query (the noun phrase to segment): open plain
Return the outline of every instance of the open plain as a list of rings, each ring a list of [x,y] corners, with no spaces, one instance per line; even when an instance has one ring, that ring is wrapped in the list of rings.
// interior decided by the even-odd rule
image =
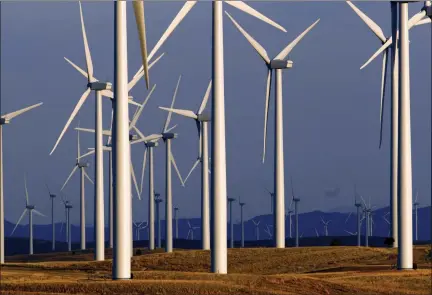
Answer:
[[[395,250],[386,248],[344,247],[312,247],[279,249],[261,248],[228,249],[229,275],[210,274],[210,252],[198,250],[178,250],[173,253],[163,253],[159,250],[151,252],[141,249],[134,249],[141,254],[132,258],[132,267],[133,279],[129,281],[111,281],[111,251],[106,252],[108,260],[101,262],[93,262],[93,253],[63,253],[34,255],[30,257],[26,255],[7,256],[7,263],[1,268],[1,294],[180,294],[309,294],[431,294],[432,276],[430,246],[416,246],[414,252],[414,260],[417,265],[417,270],[399,272],[394,269],[397,255]]]

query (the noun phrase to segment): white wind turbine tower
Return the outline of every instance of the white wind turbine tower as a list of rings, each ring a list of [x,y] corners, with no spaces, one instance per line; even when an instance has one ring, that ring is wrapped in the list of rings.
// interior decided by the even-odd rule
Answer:
[[[357,195],[356,185],[354,185],[354,190],[355,204],[357,216],[357,233],[356,231],[357,237],[357,246],[360,247],[361,245],[361,221],[360,212],[362,205],[360,204],[362,203],[357,201]],[[346,224],[351,214],[352,216],[352,212],[350,212],[345,222]]]
[[[398,248],[398,220],[397,222],[398,210],[398,152],[399,142],[398,138],[399,126],[399,74],[399,51],[397,42],[391,41],[398,38],[399,32],[397,26],[398,19],[397,10],[397,2],[391,0],[391,13],[392,35],[387,38],[380,27],[353,4],[347,0],[347,2],[356,13],[366,24],[369,28],[380,40],[383,45],[361,68],[362,69],[368,65],[374,58],[383,53],[381,82],[380,137],[379,147],[381,147],[382,139],[385,91],[387,72],[387,65],[389,46],[391,51],[391,117],[390,124],[391,128],[390,147],[390,201],[391,213],[392,235],[395,240],[393,247]],[[420,21],[424,15],[417,14],[408,21],[408,30],[414,26],[423,24],[424,22]]]
[[[237,200],[234,198],[228,198],[229,207],[230,223],[230,248],[234,248],[234,223],[232,213],[233,213],[232,208],[232,203]]]
[[[255,226],[255,229],[256,241],[260,240],[259,239],[259,227],[260,221],[255,221],[253,218],[252,221]]]
[[[289,238],[292,238],[292,216],[294,212],[292,209],[293,198],[292,198],[288,209],[287,214],[289,221]]]
[[[295,222],[295,235],[296,233],[295,240],[295,247],[299,247],[299,229],[298,210],[298,203],[300,202],[300,198],[296,197],[295,197],[293,184],[292,177],[289,179],[291,180],[292,198],[292,202],[294,202],[294,206]]]
[[[321,223],[323,224],[324,228],[324,232],[325,236],[328,236],[328,226],[331,221],[332,220],[325,221],[321,216]]]
[[[26,213],[28,212],[29,218],[29,255],[33,255],[33,212],[43,217],[47,217],[46,216],[35,209],[35,206],[30,204],[28,190],[27,191],[27,186],[26,177],[24,177],[25,191],[26,202],[26,206],[22,214],[16,224],[11,234],[11,236],[12,236],[18,226]]]
[[[52,231],[52,251],[55,251],[55,231],[54,214],[54,200],[56,197],[56,195],[51,193],[51,192],[47,184],[46,185],[49,194],[49,196],[51,200],[51,213]]]
[[[176,207],[174,209],[174,214],[175,230],[175,239],[178,239],[179,238],[178,231],[178,213],[179,209],[180,208]]]
[[[160,211],[159,204],[164,201],[161,199],[160,198],[160,194],[158,193],[153,194],[155,195],[156,213],[157,234],[157,248],[161,248],[161,224]]]
[[[195,121],[198,130],[199,142],[199,155],[184,181],[185,183],[195,168],[201,163],[201,224],[202,250],[210,250],[210,216],[209,183],[209,178],[208,173],[209,169],[208,144],[208,124],[211,120],[210,114],[206,113],[205,110],[211,90],[212,81],[210,81],[200,106],[196,112],[189,110],[160,107],[160,109],[175,113],[192,119]]]
[[[243,211],[243,207],[247,204],[243,202],[242,203],[239,196],[240,215],[241,217],[241,248],[244,248],[244,224]]]
[[[86,250],[86,240],[85,231],[86,233],[85,222],[85,177],[93,184],[93,182],[84,169],[90,166],[88,163],[84,163],[79,160],[81,158],[80,154],[80,131],[77,131],[77,156],[75,166],[63,185],[60,191],[62,191],[68,182],[74,174],[79,168],[80,172],[80,246],[81,250]]]
[[[418,190],[416,190],[416,193],[413,205],[414,207],[414,213],[415,229],[415,233],[414,238],[415,236],[415,241],[419,240],[418,239],[418,206],[421,204],[418,201]]]
[[[62,201],[65,207],[66,228],[66,240],[68,244],[68,250],[70,253],[71,249],[71,232],[70,215],[70,211],[73,207],[71,203],[66,199],[62,197]]]
[[[389,212],[387,213],[383,216],[382,217],[384,220],[389,226],[389,231],[388,235],[390,238],[391,232],[391,225],[390,221],[385,217],[391,213]]]
[[[224,97],[224,67],[223,44],[223,2],[235,7],[281,30],[287,32],[284,28],[274,22],[252,8],[242,1],[213,1],[212,5],[213,22],[212,47],[213,51],[212,60],[212,79],[215,85],[213,89],[212,118],[213,118],[212,131],[212,157],[213,161],[212,170],[212,183],[217,184],[212,186],[211,201],[212,199],[212,213],[216,218],[212,219],[213,247],[211,255],[211,269],[213,273],[227,274],[226,215],[226,167],[225,144],[225,120]],[[127,65],[122,61],[127,50],[126,31],[126,4],[119,0],[116,4],[116,16],[119,16],[115,19],[116,33],[116,69],[117,75],[122,81],[117,84],[125,86],[127,73]],[[169,27],[166,32],[167,37],[198,1],[187,1],[182,8]],[[125,264],[128,262],[121,262],[124,266],[129,265],[125,271],[130,277],[130,264]],[[125,87],[118,93],[125,98],[126,94]],[[123,119],[116,116],[117,121]],[[124,120],[128,117],[123,114]],[[120,88],[115,84],[116,89]],[[119,150],[119,154],[123,153]]]
[[[370,215],[371,217],[372,208],[370,204],[370,197],[369,200],[369,204],[366,204],[366,203],[361,195],[361,199],[362,201],[364,206],[363,211],[365,215],[366,223],[365,245],[367,248],[369,245],[369,238],[370,234],[371,224],[370,225],[371,220]]]
[[[11,120],[20,115],[24,113],[42,105],[42,102],[7,114],[1,115],[0,113],[0,265],[4,263],[4,208],[4,197],[3,176],[3,125],[10,124]]]
[[[274,206],[274,239],[275,247],[280,248],[285,248],[285,235],[284,212],[285,208],[284,201],[285,194],[284,189],[284,164],[283,141],[283,122],[282,79],[282,70],[292,68],[292,61],[287,59],[288,55],[303,38],[319,21],[319,19],[310,26],[302,33],[282,50],[274,59],[270,59],[265,49],[251,36],[226,12],[229,17],[236,27],[243,35],[262,58],[268,68],[265,110],[264,131],[263,163],[265,159],[268,112],[270,98],[272,75],[274,69],[276,76],[276,85],[275,94],[276,98],[275,105],[275,146],[274,163],[275,167],[274,184],[275,195]]]

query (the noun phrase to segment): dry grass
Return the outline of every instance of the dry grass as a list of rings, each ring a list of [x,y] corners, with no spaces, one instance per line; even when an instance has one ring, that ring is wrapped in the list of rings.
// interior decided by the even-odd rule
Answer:
[[[315,247],[313,248],[300,248],[274,249],[266,248],[244,249],[233,249],[228,252],[229,266],[229,275],[217,275],[209,273],[210,263],[210,253],[206,251],[178,251],[169,254],[147,252],[143,255],[134,257],[132,261],[134,281],[110,281],[111,261],[91,262],[92,254],[78,254],[73,257],[84,260],[80,262],[69,262],[71,255],[35,255],[30,263],[16,262],[10,263],[2,268],[1,289],[6,294],[181,294],[317,294],[430,294],[431,278],[431,265],[423,258],[427,247],[417,247],[414,254],[415,260],[424,269],[410,272],[401,272],[389,269],[395,263],[394,250],[390,249],[346,247]],[[14,261],[24,261],[25,257],[14,257]],[[49,260],[49,262],[38,262],[41,260]]]

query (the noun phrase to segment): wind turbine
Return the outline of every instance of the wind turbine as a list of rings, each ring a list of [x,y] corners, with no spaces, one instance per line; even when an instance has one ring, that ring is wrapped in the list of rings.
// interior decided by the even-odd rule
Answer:
[[[260,240],[259,239],[259,227],[260,221],[255,221],[253,218],[252,221],[254,223],[255,227],[256,241]]]
[[[62,201],[65,207],[66,229],[66,238],[68,245],[68,250],[70,253],[71,249],[71,236],[70,211],[73,207],[71,203],[66,199],[62,197]]]
[[[174,209],[174,214],[175,230],[175,239],[178,239],[179,238],[178,231],[178,213],[179,209],[180,208],[176,207]]]
[[[234,248],[234,225],[232,213],[232,203],[237,200],[234,198],[228,198],[229,206],[230,224],[230,248]]]
[[[287,214],[289,221],[289,238],[292,238],[292,216],[294,212],[292,209],[293,198],[292,198],[288,209]]]
[[[56,195],[51,193],[51,192],[47,184],[46,185],[49,194],[49,196],[51,200],[51,211],[52,233],[52,251],[55,251],[55,231],[54,214],[54,200],[56,197]]]
[[[295,197],[293,184],[292,177],[290,178],[291,182],[292,196],[292,200],[294,203],[295,224],[295,234],[296,232],[295,241],[295,247],[299,247],[299,229],[298,210],[298,203],[300,202],[300,198],[296,197]]]
[[[77,156],[75,166],[60,190],[61,192],[74,174],[79,168],[80,172],[80,244],[81,250],[86,250],[86,240],[85,231],[86,233],[85,224],[85,177],[93,184],[93,182],[84,169],[90,166],[88,163],[84,163],[79,160],[81,158],[80,147],[80,132],[78,129],[77,134]]]
[[[364,206],[363,211],[365,215],[366,223],[366,227],[365,242],[365,246],[368,247],[369,245],[369,239],[371,226],[370,224],[371,220],[370,215],[371,217],[372,208],[370,204],[370,197],[369,200],[369,204],[366,204],[366,203],[361,195],[361,199],[362,201]]]
[[[210,250],[210,217],[209,194],[209,178],[208,174],[209,168],[208,145],[208,124],[211,120],[210,114],[206,113],[205,110],[211,90],[212,81],[210,81],[200,106],[198,110],[195,112],[188,110],[160,107],[160,109],[175,113],[192,119],[194,120],[198,130],[199,142],[199,155],[184,181],[185,183],[193,171],[201,161],[201,212],[202,250]]]
[[[275,247],[280,248],[285,248],[285,235],[284,212],[285,208],[284,201],[284,164],[283,141],[283,129],[282,84],[282,70],[292,68],[293,62],[287,59],[288,55],[303,38],[319,21],[319,19],[310,26],[302,33],[282,50],[274,59],[270,60],[266,50],[235,21],[233,17],[226,12],[229,17],[236,27],[243,35],[257,52],[265,62],[268,68],[264,127],[264,138],[263,161],[264,163],[266,148],[267,125],[271,86],[273,70],[276,74],[276,85],[275,94],[276,98],[275,105],[275,148],[274,161],[275,165],[274,176],[274,187],[275,191],[274,210],[274,238]]]
[[[193,228],[188,220],[189,231],[188,229],[187,239],[188,239],[190,235],[192,241],[193,239],[194,241],[194,231],[195,229],[199,229],[199,227],[198,226],[194,227]]]
[[[138,242],[140,239],[140,230],[142,229],[141,227],[144,223],[144,221],[140,223],[133,222],[133,224],[135,227],[135,236]]]
[[[22,214],[16,224],[11,234],[11,236],[12,236],[18,226],[26,213],[28,212],[29,218],[29,255],[33,255],[33,212],[43,217],[47,217],[46,216],[37,210],[36,211],[35,206],[30,204],[28,190],[27,191],[27,186],[26,177],[24,177],[25,191],[26,202],[26,206]]]
[[[386,215],[389,215],[390,212],[389,212],[382,217],[384,220],[389,226],[389,231],[388,235],[390,238],[391,232],[391,225],[390,221],[386,218]]]
[[[361,218],[360,213],[362,206],[361,202],[358,202],[357,199],[358,194],[356,188],[356,184],[354,184],[354,198],[357,215],[357,238],[357,246],[360,247],[361,245],[361,222],[362,222]],[[352,214],[352,212],[351,211],[345,221],[346,224],[348,221],[348,220]]]
[[[161,248],[161,223],[159,205],[159,204],[164,201],[160,198],[160,194],[158,193],[153,194],[155,195],[156,212],[157,236],[157,248]]]
[[[273,236],[272,231],[270,229],[271,225],[267,225],[266,223],[266,228],[264,230],[268,235],[270,240],[271,238],[272,240]]]
[[[244,248],[244,224],[243,211],[243,207],[247,204],[243,202],[242,203],[239,196],[240,216],[241,214],[241,248]]]
[[[319,234],[316,228],[313,229],[315,229],[316,237],[319,237]]]
[[[418,206],[421,204],[418,201],[418,190],[416,190],[416,192],[415,199],[413,204],[414,208],[414,213],[415,229],[415,233],[414,238],[415,236],[415,241],[419,240],[418,239]]]
[[[9,124],[14,118],[43,104],[42,102],[37,104],[3,115],[0,114],[0,265],[4,263],[4,208],[4,197],[3,176],[3,125]]]
[[[173,250],[172,221],[172,187],[171,168],[172,163],[183,186],[184,184],[182,178],[177,166],[171,150],[171,140],[177,138],[177,134],[170,132],[173,128],[169,128],[172,113],[173,112],[169,111],[161,134],[166,147],[166,204],[165,209],[166,227],[166,231],[165,252],[172,252]],[[177,94],[178,88],[181,80],[181,76],[180,74],[175,90],[171,104],[171,109],[173,108]]]
[[[399,31],[397,27],[398,18],[397,11],[397,2],[391,0],[391,16],[392,32],[391,36],[387,38],[384,34],[382,29],[351,2],[347,1],[348,4],[354,11],[366,24],[372,32],[376,35],[383,45],[361,68],[362,69],[368,65],[374,58],[383,53],[381,82],[380,123],[380,137],[379,146],[381,149],[382,140],[384,107],[385,91],[387,72],[388,52],[390,47],[391,55],[391,115],[390,126],[391,130],[390,147],[390,199],[391,215],[392,235],[394,239],[393,247],[398,248],[398,192],[398,155],[399,143],[398,135],[400,122],[399,121],[399,63],[398,42],[392,42],[399,38]],[[423,24],[424,22],[420,21],[423,16],[417,14],[408,21],[408,30],[414,26]]]
[[[275,194],[271,192],[271,191],[266,188],[265,189],[268,194],[269,194],[270,198],[271,210],[270,209],[271,213],[272,214],[273,214],[274,204]]]
[[[331,221],[332,220],[325,221],[321,216],[321,223],[323,224],[324,228],[324,232],[325,236],[328,236],[328,226]]]

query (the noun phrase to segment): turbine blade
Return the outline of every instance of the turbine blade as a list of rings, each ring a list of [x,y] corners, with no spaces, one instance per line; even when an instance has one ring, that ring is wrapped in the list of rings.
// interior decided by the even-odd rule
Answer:
[[[366,24],[373,33],[383,42],[385,42],[387,38],[385,36],[381,28],[371,19],[358,8],[352,3],[349,1],[347,1],[347,3],[354,11]]]
[[[76,159],[78,160],[82,158],[86,157],[95,153],[95,150],[92,150],[82,155],[78,158]]]
[[[88,87],[79,100],[72,113],[65,125],[53,148],[51,152],[50,151],[50,155],[54,152],[59,143],[70,124],[75,117],[78,112],[85,101],[89,95],[91,91],[90,87],[89,89]]]
[[[132,160],[130,160],[130,164],[131,174],[133,182],[134,185],[136,190],[138,199],[141,200],[141,197],[137,182],[135,174],[133,165]]]
[[[251,45],[266,63],[268,64],[270,63],[270,59],[265,49],[250,35],[241,27],[229,13],[225,11],[225,14],[228,16],[235,26],[243,35],[248,41]],[[227,1],[227,3],[229,2],[231,1]]]
[[[77,136],[77,158],[79,158],[81,154],[80,149],[80,132],[78,129]],[[80,121],[78,124],[79,127],[80,123]]]
[[[44,217],[48,217],[47,216],[38,211],[39,210],[33,209],[33,212],[40,216]]]
[[[85,170],[82,172],[84,172],[84,176],[93,184],[94,184],[93,180],[92,180]]]
[[[182,184],[182,186],[184,186],[184,182],[180,173],[174,157],[171,151],[170,156],[170,158],[176,172]]]
[[[197,159],[194,164],[190,170],[188,174],[184,180],[184,184],[185,184],[192,173],[198,165],[200,163],[200,159]]]
[[[271,93],[272,74],[272,70],[268,69],[267,81],[266,90],[265,110],[264,123],[264,131],[263,150],[263,155],[262,160],[263,164],[265,162],[266,148],[267,130],[268,120],[269,108]]]
[[[181,75],[180,75],[176,86],[172,101],[170,108],[173,108],[177,94],[178,89],[181,79]],[[163,131],[166,132],[167,132],[168,127],[171,119],[172,113],[173,112],[169,112],[166,119]]]
[[[408,29],[410,29],[418,23],[426,16],[426,11],[424,10],[422,10],[416,14],[409,19],[408,22]]]
[[[177,14],[168,27],[150,53],[148,57],[150,61],[153,56],[175,29],[184,18],[197,2],[198,1],[186,1],[186,2]]]
[[[383,126],[383,121],[384,111],[385,103],[384,105],[385,97],[386,82],[387,74],[387,60],[388,50],[385,50],[383,54],[382,70],[381,89],[380,111],[380,132],[379,147],[380,149],[382,144]]]
[[[143,111],[147,103],[150,98],[156,87],[156,84],[154,84],[151,90],[148,94],[144,101],[137,110],[137,112],[133,118],[129,126],[129,131],[133,127],[135,126]]]
[[[169,128],[166,132],[170,132],[177,127],[177,124]]]
[[[27,210],[28,209],[24,209],[24,210],[16,224],[12,232],[11,233],[11,237],[22,220]]]
[[[146,138],[144,134],[135,126],[133,126],[133,129],[137,132],[140,137],[140,138],[145,140]]]
[[[351,211],[345,221],[346,224],[347,222],[352,214],[352,213]]]
[[[26,203],[26,207],[29,203],[29,197],[27,187],[26,176],[24,176],[25,191]]]
[[[136,74],[128,84],[128,91],[130,91],[144,75],[145,74],[144,70],[142,70],[137,73]],[[163,53],[158,57],[151,63],[149,65],[148,69],[150,70],[153,66],[155,64],[163,57],[165,53]]]
[[[392,43],[392,37],[390,37],[373,55],[359,68],[361,69],[365,68],[369,63],[373,61],[376,57],[387,49]]]
[[[147,148],[145,147],[143,158],[143,162],[141,174],[140,192],[142,195],[143,190],[143,186],[144,180],[145,172],[147,157]]]
[[[41,101],[40,103],[18,110],[14,112],[3,115],[2,114],[2,118],[5,118],[6,120],[10,120],[28,111],[37,107],[38,107],[43,104]]]
[[[262,14],[251,7],[244,2],[242,1],[226,1],[224,2],[244,12],[259,19],[264,22],[269,24],[278,29],[286,33],[287,32],[285,28],[284,28],[280,25]]]
[[[65,187],[69,180],[76,171],[77,171],[78,167],[77,164],[73,169],[71,173],[70,174],[61,188],[60,191],[62,191],[64,187]]]
[[[133,8],[134,10],[137,27],[140,43],[141,55],[142,57],[143,71],[145,75],[146,84],[146,88],[149,89],[149,75],[148,58],[147,53],[146,30],[145,22],[144,5],[144,1],[133,1]]]
[[[80,15],[80,16],[82,31],[84,45],[86,62],[88,77],[89,82],[93,82],[93,65],[89,47],[86,32],[83,16],[81,1],[79,1]]]
[[[430,24],[432,21],[432,19],[428,17],[426,18],[425,18],[413,25],[416,26],[427,24]]]
[[[191,110],[177,109],[163,107],[159,107],[159,109],[166,111],[175,113],[189,118],[196,119],[198,118],[196,114],[192,111]]]
[[[321,19],[318,19],[304,31],[295,39],[280,52],[275,58],[276,59],[282,60],[286,58],[288,55],[294,48],[304,37],[320,20]]]
[[[212,84],[212,80],[210,80],[210,81],[205,94],[199,109],[197,113],[198,114],[200,114],[205,110],[208,99],[210,95]]]
[[[64,57],[65,60],[71,65],[80,73],[88,80],[89,78],[88,74],[81,68],[74,63],[70,60],[68,58]]]

